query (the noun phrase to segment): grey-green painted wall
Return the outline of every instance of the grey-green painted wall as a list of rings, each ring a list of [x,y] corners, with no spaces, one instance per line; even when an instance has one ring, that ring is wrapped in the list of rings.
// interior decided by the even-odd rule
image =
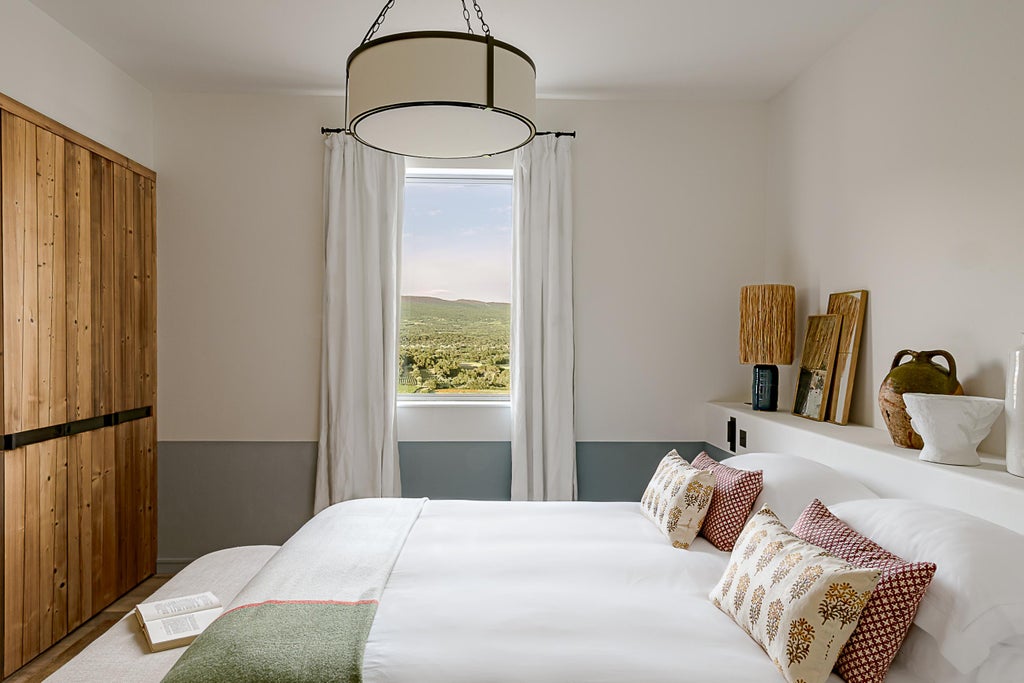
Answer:
[[[158,507],[159,571],[176,571],[193,559],[216,549],[240,545],[281,543],[303,524],[312,514],[316,455],[316,444],[311,442],[161,442],[159,446]],[[403,496],[442,499],[508,500],[511,483],[511,448],[509,442],[403,442],[399,445]],[[705,448],[716,458],[729,455],[702,442],[578,442],[577,447],[578,499],[595,501],[638,500],[659,460],[673,447],[688,460]]]

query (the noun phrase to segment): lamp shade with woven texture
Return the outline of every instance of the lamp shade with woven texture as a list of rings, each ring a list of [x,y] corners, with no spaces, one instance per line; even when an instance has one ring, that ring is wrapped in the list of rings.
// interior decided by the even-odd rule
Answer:
[[[787,365],[793,363],[795,318],[795,289],[792,285],[764,284],[742,287],[740,302],[739,360],[743,364]]]

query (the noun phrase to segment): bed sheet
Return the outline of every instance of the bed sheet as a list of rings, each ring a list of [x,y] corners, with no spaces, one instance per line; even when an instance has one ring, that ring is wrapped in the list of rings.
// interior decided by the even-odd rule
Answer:
[[[687,550],[674,549],[633,503],[516,503],[428,501],[394,568],[369,635],[364,662],[365,683],[494,683],[641,682],[763,683],[783,680],[760,647],[728,617],[711,604],[707,596],[724,571],[730,557],[700,538]],[[889,680],[910,683],[911,678],[896,672]],[[833,674],[830,683],[842,681]]]

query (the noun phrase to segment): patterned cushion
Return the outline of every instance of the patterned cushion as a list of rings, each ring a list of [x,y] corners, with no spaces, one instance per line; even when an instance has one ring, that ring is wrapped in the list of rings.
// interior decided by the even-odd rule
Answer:
[[[879,572],[856,567],[795,536],[768,507],[763,507],[746,525],[737,541],[725,574],[709,596],[714,604],[727,614],[763,648],[789,683],[825,683],[843,646],[856,627],[858,619],[878,580]]]
[[[881,577],[862,614],[856,629],[843,649],[836,665],[836,671],[849,683],[879,683],[885,679],[891,663],[906,637],[919,605],[936,571],[935,563],[908,563],[855,531],[835,516],[817,499],[804,510],[792,530],[800,537],[855,565],[881,571]]]
[[[663,458],[641,500],[642,511],[672,542],[673,547],[685,549],[692,543],[700,528],[709,507],[715,484],[715,476],[710,472],[692,467],[673,450]]]
[[[717,462],[703,452],[694,459],[692,465],[697,468],[710,471],[715,474],[715,487],[710,507],[701,529],[701,534],[718,549],[728,552],[732,550],[736,540],[743,528],[754,504],[763,487],[763,473],[759,470],[753,471],[739,470]]]

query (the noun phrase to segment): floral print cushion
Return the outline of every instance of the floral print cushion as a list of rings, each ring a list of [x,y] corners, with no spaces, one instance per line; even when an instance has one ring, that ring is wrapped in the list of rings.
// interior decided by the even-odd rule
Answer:
[[[709,597],[716,606],[727,614],[763,648],[786,680],[792,683],[825,683],[844,645],[853,632],[879,578],[879,571],[859,568],[795,536],[768,507],[763,507],[746,525],[737,540],[728,567]]]
[[[673,449],[661,461],[641,500],[641,512],[656,525],[669,539],[675,548],[687,549],[698,533],[709,509],[715,484],[715,477],[713,473],[692,467]]]

